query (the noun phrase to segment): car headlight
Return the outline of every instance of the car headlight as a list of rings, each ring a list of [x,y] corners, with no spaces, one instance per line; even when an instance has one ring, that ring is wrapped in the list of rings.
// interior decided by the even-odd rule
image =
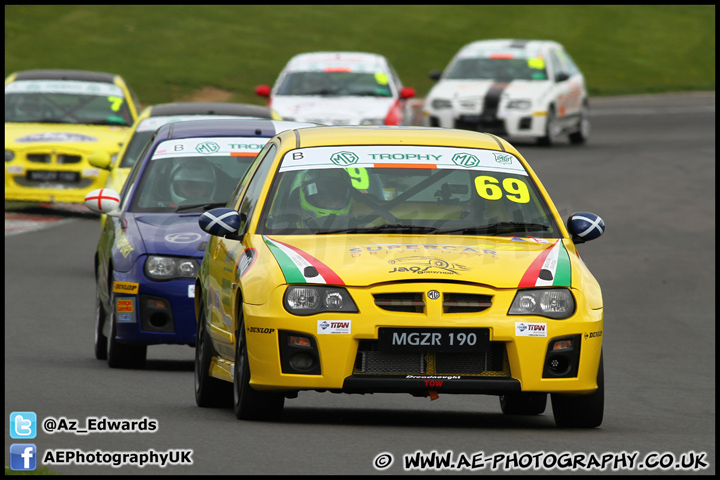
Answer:
[[[366,118],[361,120],[360,125],[384,125],[384,119],[382,118]]]
[[[533,103],[529,100],[524,99],[522,100],[512,100],[507,103],[507,108],[509,109],[513,109],[526,110],[531,108],[532,104]]]
[[[450,100],[444,99],[433,99],[431,102],[432,109],[433,108],[438,110],[443,109],[447,109],[452,107],[452,104]]]
[[[310,315],[325,312],[345,312],[358,313],[357,308],[349,294],[344,288],[319,286],[301,285],[294,285],[288,287],[285,293],[284,300],[284,305],[287,311],[296,315]]]
[[[12,161],[15,157],[15,155],[13,151],[9,150],[5,150],[5,161],[8,162]]]
[[[195,278],[199,268],[199,264],[197,260],[192,258],[170,257],[152,255],[147,258],[145,265],[145,273],[151,279],[158,281],[182,278]]]
[[[573,314],[575,309],[574,299],[571,293],[568,289],[560,288],[554,289],[518,290],[507,315],[537,315],[557,319],[563,319],[567,318]]]

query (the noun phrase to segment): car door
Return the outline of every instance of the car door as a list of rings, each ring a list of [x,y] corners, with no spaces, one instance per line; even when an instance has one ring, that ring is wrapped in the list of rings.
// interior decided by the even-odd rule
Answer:
[[[207,275],[210,280],[205,287],[206,310],[210,324],[210,336],[218,353],[229,358],[234,358],[233,342],[237,327],[236,319],[239,277],[243,271],[238,267],[247,258],[248,238],[238,241],[238,236],[226,237],[212,236],[208,247],[209,260]],[[259,201],[261,192],[277,151],[277,146],[270,142],[262,150],[234,193],[230,205],[234,205],[243,220],[237,234],[246,237],[248,227]],[[247,188],[242,187],[247,183]]]
[[[551,68],[553,76],[553,95],[555,106],[555,113],[559,123],[562,127],[566,127],[573,114],[572,99],[570,95],[570,87],[571,83],[568,74],[566,66],[558,49],[551,47],[550,52]]]

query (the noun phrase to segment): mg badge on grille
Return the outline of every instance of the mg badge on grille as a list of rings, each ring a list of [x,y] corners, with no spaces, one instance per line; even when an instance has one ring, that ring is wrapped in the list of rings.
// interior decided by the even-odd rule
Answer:
[[[440,297],[440,293],[436,290],[430,290],[427,295],[428,295],[428,298],[435,300],[439,298]]]

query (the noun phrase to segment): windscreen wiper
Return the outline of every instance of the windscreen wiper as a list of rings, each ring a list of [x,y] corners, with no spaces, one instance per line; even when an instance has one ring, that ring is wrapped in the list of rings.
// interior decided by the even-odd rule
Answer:
[[[499,222],[491,224],[476,226],[465,227],[445,229],[436,229],[438,234],[458,233],[465,234],[486,234],[491,233],[495,234],[512,233],[532,231],[544,231],[549,230],[549,226],[537,223],[511,222]]]
[[[339,229],[323,231],[319,231],[315,234],[357,233],[391,233],[395,232],[400,233],[435,233],[438,229],[435,227],[422,226],[418,225],[396,224],[385,224],[371,227],[354,227],[343,229]]]
[[[197,208],[201,208],[204,210],[208,210],[212,208],[220,207],[225,206],[228,202],[217,202],[215,203],[202,203],[186,205],[181,205],[176,208],[176,212],[195,209]]]

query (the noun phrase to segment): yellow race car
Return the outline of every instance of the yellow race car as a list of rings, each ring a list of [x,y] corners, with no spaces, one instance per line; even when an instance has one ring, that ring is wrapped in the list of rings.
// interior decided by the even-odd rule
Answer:
[[[199,218],[200,228],[211,234],[195,284],[195,307],[198,326],[195,366],[195,400],[200,407],[223,406],[232,402],[238,419],[266,419],[280,416],[285,400],[304,390],[350,393],[408,393],[433,399],[443,394],[496,394],[504,414],[537,415],[545,411],[549,393],[557,426],[591,428],[601,425],[605,405],[602,355],[603,303],[599,285],[583,262],[575,245],[601,236],[605,226],[601,218],[589,212],[574,213],[564,223],[540,181],[520,153],[509,142],[491,134],[426,127],[333,127],[303,128],[278,134],[262,149],[225,208],[210,209]]]
[[[105,186],[108,173],[89,164],[88,156],[97,151],[104,151],[111,155],[116,154],[127,138],[130,127],[137,117],[140,106],[137,97],[118,74],[73,70],[31,70],[13,73],[5,79],[5,200],[44,202],[83,203],[85,195],[90,191]]]

